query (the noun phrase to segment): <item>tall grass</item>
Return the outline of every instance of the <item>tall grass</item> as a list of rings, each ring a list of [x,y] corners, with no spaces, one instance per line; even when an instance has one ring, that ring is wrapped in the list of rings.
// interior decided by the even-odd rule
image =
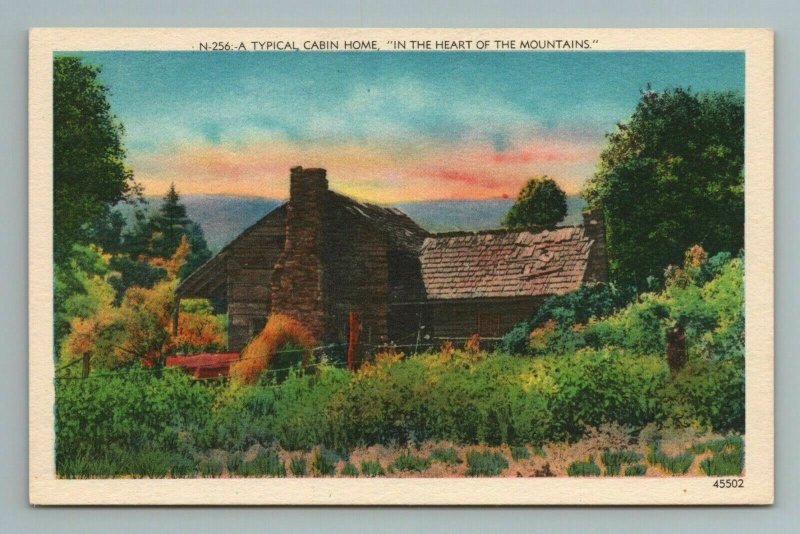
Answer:
[[[695,457],[691,452],[687,451],[678,454],[674,456],[670,456],[661,451],[659,442],[654,442],[649,445],[647,460],[651,465],[657,465],[661,467],[667,472],[676,475],[685,474],[693,464]]]
[[[466,475],[474,477],[496,476],[501,474],[504,470],[508,468],[508,462],[498,451],[481,451],[471,450],[466,454],[467,462],[467,468]]]
[[[601,475],[601,470],[595,463],[593,456],[589,456],[586,461],[576,461],[570,464],[567,469],[567,472],[570,477],[592,477]]]

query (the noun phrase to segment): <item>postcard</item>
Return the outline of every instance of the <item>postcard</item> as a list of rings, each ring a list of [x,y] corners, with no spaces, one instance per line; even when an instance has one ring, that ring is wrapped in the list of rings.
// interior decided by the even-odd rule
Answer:
[[[129,29],[41,28],[30,30],[29,339],[30,501],[34,504],[180,505],[771,504],[773,495],[773,32],[761,29]]]

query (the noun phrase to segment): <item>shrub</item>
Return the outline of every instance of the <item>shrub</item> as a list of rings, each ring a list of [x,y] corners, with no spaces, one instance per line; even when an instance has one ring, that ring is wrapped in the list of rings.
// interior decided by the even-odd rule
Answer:
[[[311,362],[311,350],[314,345],[314,340],[310,333],[299,321],[282,314],[271,314],[263,330],[251,340],[243,350],[240,359],[232,364],[230,368],[230,376],[235,383],[242,384],[255,384],[265,369],[275,368],[274,363],[279,356],[283,366],[291,361],[307,367]],[[278,352],[289,352],[284,348],[289,344],[300,348],[293,351],[295,358],[287,358]]]
[[[633,464],[635,465],[630,465],[625,468],[624,475],[627,476],[644,476],[647,471],[647,466],[640,464]]]
[[[291,458],[290,463],[290,470],[293,476],[298,477],[304,477],[307,473],[307,464],[305,456],[296,456]]]
[[[198,468],[201,475],[208,477],[218,477],[223,473],[224,467],[222,462],[217,458],[209,457],[199,461]]]
[[[558,345],[574,347],[575,340],[570,333],[573,325],[586,323],[593,317],[604,317],[625,306],[637,295],[633,288],[622,288],[612,284],[595,284],[582,286],[578,289],[569,293],[548,298],[537,310],[530,319],[517,325],[502,338],[500,350],[514,354],[532,354],[529,344],[529,336],[532,330],[543,325],[549,321],[553,321],[553,330],[558,329],[560,337]]]
[[[379,461],[368,460],[364,460],[361,464],[361,471],[364,476],[369,477],[385,476],[386,473]]]
[[[399,455],[391,465],[395,469],[399,471],[412,471],[421,472],[427,469],[432,464],[430,459],[415,455],[407,451],[404,451]]]
[[[593,456],[589,456],[587,461],[576,461],[570,464],[567,468],[567,472],[570,477],[579,477],[600,476],[601,472],[600,468],[595,464]]]
[[[499,476],[508,466],[508,462],[499,452],[493,451],[481,451],[471,450],[466,454],[467,462],[467,468],[466,475],[475,477],[492,476]]]
[[[528,459],[530,456],[530,452],[526,446],[511,446],[511,456],[514,461],[519,461],[524,459]]]
[[[213,392],[179,370],[164,369],[159,374],[149,370],[136,368],[107,377],[101,373],[92,374],[86,379],[56,380],[56,448],[57,464],[66,460],[100,456],[112,448],[135,455],[148,449],[171,453],[178,452],[184,439],[199,435],[206,425]]]
[[[357,477],[359,474],[359,470],[355,465],[348,461],[344,465],[340,472],[340,474],[344,476]]]
[[[301,375],[291,372],[284,382],[276,386],[261,385],[251,386],[233,385],[222,393],[216,400],[206,434],[206,446],[213,447],[246,449],[256,443],[264,444],[277,442],[286,450],[309,450],[319,444],[332,444],[334,440],[334,427],[330,424],[328,412],[331,396],[350,380],[350,372],[321,365],[318,373]]]
[[[273,450],[260,449],[256,455],[252,460],[243,462],[235,474],[246,477],[257,477],[261,476],[276,477],[286,477],[286,471],[285,464],[280,458],[277,452]]]
[[[624,464],[632,464],[642,459],[643,456],[633,451],[618,451],[604,450],[601,456],[601,461],[605,468],[605,475],[609,476],[618,475],[621,471],[621,466]]]
[[[227,461],[227,469],[231,474],[235,474],[239,472],[242,468],[244,462],[243,453],[240,451],[235,451],[228,454]]]
[[[666,471],[674,475],[685,474],[694,462],[694,455],[690,452],[684,452],[674,456],[668,456],[660,450],[660,446],[658,442],[654,442],[649,445],[649,449],[647,457],[647,461],[652,465],[659,465]]]
[[[451,465],[461,463],[461,460],[458,455],[456,450],[452,447],[446,448],[437,448],[433,450],[429,456],[429,460],[443,463],[447,465]]]
[[[744,451],[741,449],[732,449],[712,456],[701,461],[700,466],[701,470],[708,476],[729,476],[740,475],[744,467]]]
[[[315,454],[312,461],[312,468],[318,475],[325,476],[331,476],[335,474],[336,470],[336,464],[338,463],[339,459],[337,455],[331,451],[324,448],[325,447],[320,447]]]

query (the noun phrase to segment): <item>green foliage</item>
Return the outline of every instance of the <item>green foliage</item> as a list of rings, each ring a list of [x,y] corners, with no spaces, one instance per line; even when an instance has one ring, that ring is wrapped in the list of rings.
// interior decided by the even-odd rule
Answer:
[[[618,475],[621,471],[621,466],[624,464],[632,464],[637,462],[642,459],[642,456],[634,451],[618,451],[604,450],[601,456],[601,461],[605,468],[605,475],[609,476]]]
[[[530,452],[526,446],[511,446],[511,456],[514,461],[519,461],[524,459],[528,459],[530,456]]]
[[[100,68],[85,63],[78,57],[59,56],[54,58],[53,69],[53,177],[54,255],[56,263],[63,265],[74,244],[85,242],[84,228],[107,213],[110,207],[138,190],[131,171],[124,164],[126,154],[122,142],[123,126],[113,114],[108,99],[109,89],[99,81]]]
[[[119,305],[127,289],[133,286],[147,288],[151,288],[158,282],[166,278],[168,272],[162,267],[154,266],[145,261],[134,260],[126,255],[119,255],[110,257],[109,268],[116,273],[109,277],[109,282],[116,291],[115,305]]]
[[[364,460],[361,464],[361,471],[364,476],[368,477],[372,477],[385,476],[386,473],[382,466],[380,462],[376,460]]]
[[[700,466],[701,470],[708,476],[736,476],[741,475],[744,465],[744,453],[743,449],[732,449],[712,456],[701,461]]]
[[[625,476],[644,476],[647,471],[647,466],[640,464],[633,464],[635,465],[630,465],[625,468],[624,473]]]
[[[325,476],[330,476],[335,474],[336,468],[339,458],[335,453],[322,447],[320,447],[314,454],[312,462],[312,468],[318,475]]]
[[[660,444],[657,442],[652,442],[648,448],[647,461],[652,465],[659,465],[666,471],[675,475],[685,474],[694,462],[695,457],[692,453],[687,451],[674,456],[669,456],[660,450]]]
[[[517,325],[504,336],[499,349],[514,354],[523,354],[542,353],[543,351],[534,351],[530,346],[530,332],[551,320],[557,329],[557,336],[549,342],[547,350],[565,352],[573,351],[581,342],[572,329],[573,325],[586,323],[593,317],[603,317],[628,304],[637,295],[632,288],[622,288],[613,284],[582,285],[579,289],[566,294],[549,297],[536,311],[530,319]]]
[[[218,458],[212,457],[208,457],[201,460],[198,464],[199,473],[205,477],[218,477],[224,472],[224,464]]]
[[[507,228],[553,228],[567,216],[566,193],[551,179],[545,176],[530,179],[521,191],[515,203],[506,215],[503,221],[503,226]]]
[[[250,387],[232,386],[218,398],[206,433],[207,445],[213,447],[244,449],[256,443],[278,443],[287,450],[308,450],[321,443],[333,445],[336,429],[330,426],[327,410],[331,396],[345,385],[351,377],[346,370],[324,367],[316,374],[305,374],[291,373],[281,385],[265,385]]]
[[[467,467],[466,475],[474,477],[497,476],[501,474],[504,470],[508,468],[508,462],[498,451],[482,451],[472,450],[467,452],[466,458],[467,460]]]
[[[448,447],[446,448],[437,448],[433,450],[429,456],[429,460],[432,462],[439,462],[448,465],[454,465],[462,462],[458,455],[457,451],[452,447]]]
[[[614,280],[642,287],[649,276],[659,276],[667,265],[679,263],[684,250],[697,243],[713,254],[722,251],[738,251],[743,247],[744,227],[744,105],[742,96],[731,93],[710,93],[698,94],[679,88],[656,93],[648,88],[642,96],[630,120],[607,135],[608,142],[595,175],[587,183],[584,194],[590,206],[604,210],[611,273]]]
[[[567,472],[570,477],[592,477],[601,475],[601,469],[595,464],[593,456],[589,456],[587,461],[576,461],[570,464],[567,468]]]
[[[258,449],[257,455],[249,461],[245,461],[236,465],[237,469],[230,472],[234,475],[245,477],[286,477],[286,471],[285,464],[280,458],[276,450]]]
[[[390,466],[399,471],[412,471],[421,472],[427,469],[431,464],[431,459],[415,455],[407,451],[403,451]]]
[[[227,469],[231,474],[240,472],[242,468],[244,461],[244,454],[240,451],[235,451],[228,454],[226,466],[227,466]]]
[[[174,254],[184,235],[188,240],[190,247],[190,252],[179,273],[181,280],[211,258],[211,253],[207,246],[202,229],[188,218],[185,206],[180,203],[180,197],[172,183],[170,188],[163,198],[162,203],[158,211],[151,216],[145,228],[149,239],[148,248],[145,253],[151,257],[169,258]]]
[[[91,375],[86,379],[65,379],[56,381],[56,457],[61,460],[100,455],[113,447],[134,454],[147,449],[153,449],[168,453],[177,452],[206,427],[212,394],[210,390],[179,371],[163,371],[161,378],[145,370],[132,370],[112,376]]]
[[[75,456],[56,456],[56,469],[59,477],[68,479],[87,478],[127,477],[136,478],[174,478],[194,476],[198,473],[203,473],[202,469],[207,468],[207,464],[198,464],[190,457],[183,453],[169,452],[148,448],[137,451],[125,450],[113,447],[106,451]]]
[[[290,470],[293,476],[298,477],[302,477],[306,476],[307,472],[307,462],[305,456],[293,456],[290,461]]]
[[[357,467],[352,463],[348,461],[344,465],[340,472],[341,475],[345,476],[356,477],[359,475],[359,471]]]

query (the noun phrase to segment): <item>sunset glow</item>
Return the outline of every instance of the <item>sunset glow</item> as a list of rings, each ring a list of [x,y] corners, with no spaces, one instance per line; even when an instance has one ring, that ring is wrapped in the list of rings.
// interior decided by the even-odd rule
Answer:
[[[654,89],[690,85],[694,90],[742,90],[743,55],[736,53],[555,53],[497,54],[485,62],[486,53],[276,53],[98,52],[79,55],[103,68],[101,78],[110,87],[112,108],[125,126],[129,164],[147,195],[162,195],[173,181],[183,194],[219,194],[287,198],[289,169],[296,165],[327,168],[331,188],[360,199],[384,203],[431,199],[514,197],[529,177],[545,174],[555,179],[568,194],[577,194],[596,166],[607,132],[631,114],[643,88],[650,82]]]

